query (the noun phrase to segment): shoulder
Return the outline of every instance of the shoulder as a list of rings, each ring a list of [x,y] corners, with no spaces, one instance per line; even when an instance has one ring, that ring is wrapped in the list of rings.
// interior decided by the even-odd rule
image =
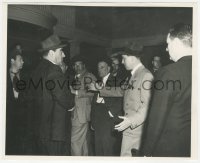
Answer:
[[[179,69],[179,65],[178,67],[177,63],[174,63],[170,64],[159,69],[156,74],[155,78],[159,79],[161,78],[174,77],[172,76],[176,77],[179,73],[178,74]]]
[[[60,77],[58,78],[63,77],[64,79],[64,74],[62,72],[61,68],[59,66],[55,65],[51,64],[53,65],[49,65],[47,72],[48,77],[51,78],[57,78]]]
[[[154,78],[152,74],[148,69],[144,67],[141,71],[141,76],[143,79],[144,80],[153,80]]]

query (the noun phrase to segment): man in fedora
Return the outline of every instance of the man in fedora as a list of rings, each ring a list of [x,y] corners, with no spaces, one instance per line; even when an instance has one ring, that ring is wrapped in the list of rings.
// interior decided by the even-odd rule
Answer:
[[[33,131],[33,133],[37,143],[36,152],[37,155],[70,155],[70,146],[66,148],[66,144],[70,144],[70,136],[66,135],[71,133],[67,124],[71,122],[67,115],[69,114],[68,110],[70,110],[73,106],[73,96],[67,86],[64,75],[60,67],[59,66],[63,60],[65,56],[62,49],[65,45],[61,43],[59,37],[55,35],[52,35],[41,43],[42,47],[39,51],[43,53],[43,58],[35,70],[32,75],[30,86],[31,94],[30,92],[31,102],[28,104],[31,105],[30,115],[30,119],[32,126],[30,126],[29,131]]]
[[[131,76],[127,78],[126,82],[119,87],[109,88],[105,87],[100,89],[99,92],[101,97],[118,97],[123,96],[123,104],[124,116],[119,116],[119,118],[122,121],[115,125],[115,130],[121,132],[122,130],[123,134],[121,149],[121,156],[132,156],[132,151],[135,151],[134,155],[138,155],[137,154],[139,150],[143,131],[143,125],[146,118],[147,113],[150,99],[151,91],[151,82],[153,79],[153,75],[143,65],[140,60],[142,53],[142,46],[133,43],[124,48],[122,55],[122,62],[127,70],[131,71]],[[90,86],[90,90],[95,90],[95,86],[91,84]]]
[[[96,81],[96,77],[86,69],[86,58],[80,55],[76,56],[72,58],[73,67],[75,71],[74,81],[73,81],[71,89],[75,96],[75,104],[74,109],[72,112],[71,120],[72,124],[71,137],[71,155],[74,156],[86,156],[91,155],[91,151],[92,151],[90,147],[91,142],[90,138],[91,132],[89,129],[90,116],[92,99],[94,95],[94,93],[90,92],[88,92],[87,87],[87,85],[93,81]]]

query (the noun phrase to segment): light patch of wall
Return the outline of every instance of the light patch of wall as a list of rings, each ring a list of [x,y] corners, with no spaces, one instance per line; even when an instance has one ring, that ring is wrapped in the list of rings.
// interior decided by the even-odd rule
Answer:
[[[166,42],[166,35],[157,35],[155,36],[142,37],[130,38],[116,39],[112,40],[111,46],[113,49],[116,48],[120,48],[126,46],[128,43],[133,42],[137,42],[137,43],[142,45],[144,46],[148,46],[159,45],[165,42]]]
[[[75,8],[71,7],[64,7],[64,8],[60,6],[53,6],[52,10],[52,14],[58,19],[57,25],[55,26],[54,27],[54,33],[60,36],[68,39],[70,44],[70,51],[71,57],[72,57],[80,52],[80,43],[83,42],[90,43],[101,46],[106,47],[111,47],[111,40],[108,39],[101,36],[98,36],[94,34],[78,29],[75,25],[75,21],[76,15]]]

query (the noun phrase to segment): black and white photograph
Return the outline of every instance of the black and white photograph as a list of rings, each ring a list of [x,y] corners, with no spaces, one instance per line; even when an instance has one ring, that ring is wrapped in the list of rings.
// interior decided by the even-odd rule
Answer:
[[[151,158],[193,158],[197,157],[197,106],[196,102],[197,62],[196,44],[197,33],[193,32],[197,29],[196,19],[196,3],[176,3],[148,4],[142,3],[119,4],[115,3],[109,4],[93,3],[95,4],[55,3],[10,3],[4,4],[5,26],[4,38],[5,66],[5,106],[3,110],[4,137],[3,156],[67,156],[102,157]]]

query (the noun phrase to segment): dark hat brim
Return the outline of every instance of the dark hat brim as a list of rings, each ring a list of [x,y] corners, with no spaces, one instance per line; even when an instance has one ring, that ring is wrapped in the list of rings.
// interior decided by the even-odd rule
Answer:
[[[81,62],[85,63],[86,61],[86,60],[85,56],[79,55],[75,55],[77,56],[72,57],[71,62],[73,64],[76,62]]]
[[[44,52],[50,50],[55,50],[56,49],[65,47],[67,44],[59,44],[61,45],[57,45],[50,47],[42,49],[39,49],[38,52]]]

